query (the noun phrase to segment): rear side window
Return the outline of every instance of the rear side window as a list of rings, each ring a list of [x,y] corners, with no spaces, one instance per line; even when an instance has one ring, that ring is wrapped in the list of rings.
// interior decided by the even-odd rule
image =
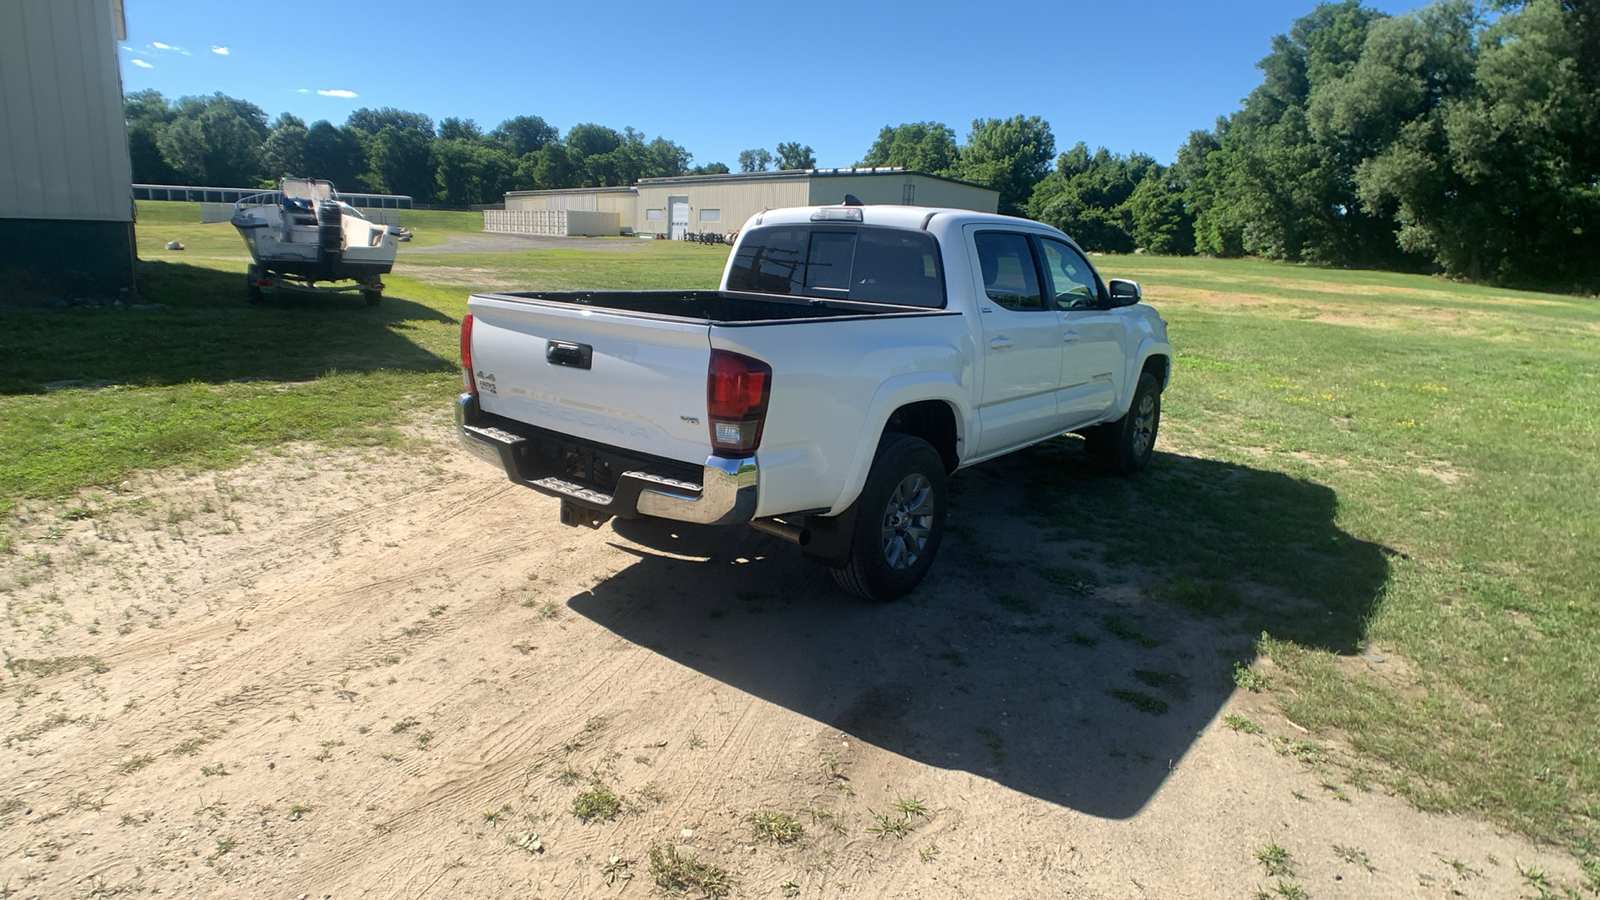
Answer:
[[[1008,309],[1022,311],[1044,311],[1035,260],[1029,239],[1024,234],[1001,232],[979,232],[974,237],[986,294],[989,299]]]
[[[801,225],[753,229],[745,234],[729,271],[729,290],[795,295],[940,308],[945,305],[945,294],[936,241],[928,234],[900,229]]]

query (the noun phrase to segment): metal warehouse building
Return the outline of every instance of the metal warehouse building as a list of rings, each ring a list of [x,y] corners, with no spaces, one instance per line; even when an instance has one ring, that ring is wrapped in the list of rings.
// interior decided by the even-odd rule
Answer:
[[[133,292],[135,259],[134,208],[117,42],[127,36],[121,0],[6,0],[0,3],[0,277],[5,283],[0,302],[18,297],[127,296]]]
[[[659,234],[677,239],[687,232],[732,232],[741,229],[750,217],[766,209],[840,203],[848,192],[865,203],[951,207],[996,212],[998,192],[962,181],[896,168],[808,169],[804,170],[642,179],[633,187],[587,188],[506,193],[504,212],[486,212],[485,231],[540,234]]]

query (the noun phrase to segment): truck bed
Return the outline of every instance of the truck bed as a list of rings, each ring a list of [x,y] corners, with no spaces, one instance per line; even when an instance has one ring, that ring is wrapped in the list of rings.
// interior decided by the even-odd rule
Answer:
[[[481,296],[590,308],[605,311],[665,317],[721,325],[733,325],[779,320],[821,319],[857,316],[916,315],[939,314],[945,310],[880,303],[708,290],[637,291],[493,292]]]

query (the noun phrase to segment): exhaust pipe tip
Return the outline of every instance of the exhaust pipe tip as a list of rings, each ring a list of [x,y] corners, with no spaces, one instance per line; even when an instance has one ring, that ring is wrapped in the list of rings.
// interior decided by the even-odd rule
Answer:
[[[811,530],[769,518],[751,520],[748,524],[754,529],[804,547],[810,544],[812,537]]]

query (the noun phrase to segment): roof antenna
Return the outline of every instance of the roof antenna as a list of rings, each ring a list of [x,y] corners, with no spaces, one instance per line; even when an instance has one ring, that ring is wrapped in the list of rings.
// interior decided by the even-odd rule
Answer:
[[[842,205],[845,206],[863,206],[864,204],[854,194],[846,193],[844,197]]]

